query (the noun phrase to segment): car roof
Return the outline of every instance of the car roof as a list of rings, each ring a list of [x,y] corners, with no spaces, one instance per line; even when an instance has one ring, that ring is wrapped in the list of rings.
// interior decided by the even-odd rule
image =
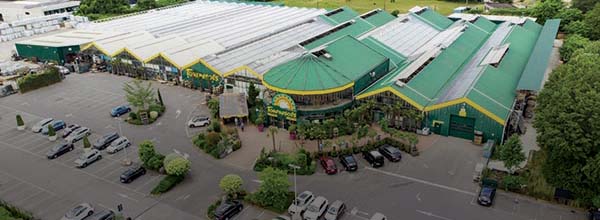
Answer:
[[[303,199],[311,195],[313,195],[313,193],[309,191],[306,191],[302,192],[302,193],[298,195],[298,199],[299,198]]]
[[[95,149],[92,149],[84,153],[84,155],[88,156],[92,154],[95,154],[96,152],[100,152],[99,151]]]
[[[370,155],[371,154],[376,157],[381,157],[382,155],[377,151],[370,151]]]
[[[320,204],[325,202],[326,200],[324,197],[320,196],[319,196],[311,203],[316,204]]]
[[[338,200],[337,200],[330,204],[330,207],[334,207],[337,208],[341,207],[344,203],[342,201]]]

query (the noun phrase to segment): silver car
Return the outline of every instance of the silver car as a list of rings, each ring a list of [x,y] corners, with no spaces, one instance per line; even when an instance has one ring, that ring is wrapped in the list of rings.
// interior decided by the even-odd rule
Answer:
[[[312,192],[308,191],[303,191],[305,192],[300,193],[288,209],[288,213],[292,216],[296,214],[302,214],[306,208],[310,203],[312,203],[315,198],[314,194]]]
[[[82,203],[73,208],[66,213],[61,219],[62,220],[82,220],[90,216],[94,213],[94,209],[90,204],[86,203]]]
[[[110,154],[112,154],[122,150],[131,145],[130,141],[126,138],[126,137],[122,136],[112,142],[110,146],[106,148],[106,151]]]
[[[336,200],[330,205],[325,214],[324,219],[327,220],[335,220],[339,219],[344,215],[346,207],[344,203],[342,201],[338,200]]]
[[[303,215],[303,219],[306,220],[318,220],[324,214],[328,207],[328,201],[325,197],[319,196],[309,205]]]
[[[54,121],[54,119],[52,118],[48,118],[44,119],[35,124],[31,129],[33,132],[37,133],[41,132],[44,127],[46,127]]]
[[[75,160],[76,167],[81,168],[87,167],[89,165],[102,158],[101,152],[95,149],[92,149],[88,151],[83,153],[79,158]]]
[[[65,141],[72,143],[74,143],[82,139],[86,136],[90,134],[90,129],[86,127],[80,127],[74,131],[65,138]]]

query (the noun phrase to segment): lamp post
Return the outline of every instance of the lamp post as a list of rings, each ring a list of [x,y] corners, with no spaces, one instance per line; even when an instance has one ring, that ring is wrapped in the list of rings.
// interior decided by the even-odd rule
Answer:
[[[294,170],[294,199],[293,203],[296,204],[297,193],[296,170],[301,168],[302,167],[292,164],[288,164],[288,166]],[[298,217],[299,212],[297,212],[296,215],[292,216],[293,219],[300,219]]]

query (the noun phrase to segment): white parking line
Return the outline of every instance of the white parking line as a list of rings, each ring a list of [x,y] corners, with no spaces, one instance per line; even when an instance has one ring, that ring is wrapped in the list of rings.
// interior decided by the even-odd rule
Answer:
[[[448,220],[452,220],[452,219],[437,215],[430,212],[428,212],[420,210],[416,210],[416,212],[417,212],[424,215],[439,219]]]
[[[431,186],[456,192],[472,196],[476,196],[476,193],[448,186],[431,182],[424,180],[419,179],[398,174],[376,169],[370,167],[366,167],[365,169],[383,174],[390,176],[401,178]]]
[[[5,174],[5,175],[17,180],[21,182],[32,186],[33,187],[45,192],[46,192],[52,195],[57,196],[57,194],[56,194],[51,191],[37,185],[33,183],[29,182],[11,174],[4,171],[0,170],[0,173]]]

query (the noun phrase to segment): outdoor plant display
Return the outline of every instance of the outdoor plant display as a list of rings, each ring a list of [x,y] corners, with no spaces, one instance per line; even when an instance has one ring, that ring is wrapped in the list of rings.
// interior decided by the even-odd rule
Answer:
[[[316,162],[311,158],[310,153],[301,148],[297,153],[291,154],[280,152],[273,152],[273,151],[266,153],[264,147],[260,155],[255,164],[254,169],[256,171],[261,171],[269,167],[275,168],[289,172],[287,173],[292,173],[295,171],[288,165],[292,164],[300,167],[301,168],[296,170],[296,174],[301,175],[309,175],[314,174],[316,167]]]
[[[163,103],[161,94],[157,99],[156,95],[157,96],[150,82],[145,83],[140,80],[135,80],[129,83],[126,83],[123,89],[126,93],[126,98],[130,105],[135,107],[138,110],[135,112],[131,112],[127,121],[128,122],[135,125],[150,124],[157,120],[161,115],[165,112],[166,108]],[[141,116],[146,116],[145,118]]]
[[[57,68],[53,67],[47,67],[41,73],[33,74],[29,74],[17,80],[17,84],[20,92],[23,93],[54,84],[63,80]]]
[[[23,120],[21,116],[22,115],[16,115],[17,127],[17,129],[22,131],[23,130],[25,129],[25,125]]]
[[[215,158],[218,159],[224,158],[227,154],[240,149],[241,147],[241,142],[237,133],[236,129],[225,128],[220,132],[216,132],[214,128],[210,129],[212,127],[212,123],[208,130],[214,130],[206,133],[201,133],[194,137],[192,141],[196,147],[201,149]],[[220,124],[219,129],[220,131]]]

